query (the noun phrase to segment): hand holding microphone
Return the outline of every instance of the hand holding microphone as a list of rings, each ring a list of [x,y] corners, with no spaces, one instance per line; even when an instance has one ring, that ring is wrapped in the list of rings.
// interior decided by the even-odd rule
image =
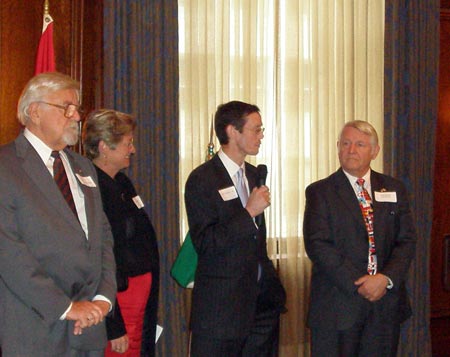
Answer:
[[[256,217],[255,222],[259,227],[262,223],[262,214],[266,208],[270,205],[270,193],[268,187],[265,186],[265,183],[267,175],[267,165],[258,165],[257,170],[257,187],[254,188],[250,195],[247,203],[246,208],[252,217]]]

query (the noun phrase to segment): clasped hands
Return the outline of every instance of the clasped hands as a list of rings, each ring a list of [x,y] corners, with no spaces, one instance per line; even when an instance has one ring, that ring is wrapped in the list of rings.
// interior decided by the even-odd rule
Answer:
[[[249,197],[245,208],[250,213],[251,217],[255,217],[262,213],[263,213],[264,209],[271,205],[271,198],[269,188],[264,185],[259,187],[255,187],[252,191]]]
[[[94,301],[81,301],[73,302],[71,307],[69,311],[67,312],[66,319],[75,321],[74,335],[81,335],[84,328],[88,328],[101,322],[108,313],[110,308],[110,304],[108,302],[100,300]]]
[[[388,280],[386,276],[380,273],[373,275],[364,275],[354,282],[355,285],[358,286],[358,293],[369,301],[374,302],[379,300],[386,294],[387,290]]]

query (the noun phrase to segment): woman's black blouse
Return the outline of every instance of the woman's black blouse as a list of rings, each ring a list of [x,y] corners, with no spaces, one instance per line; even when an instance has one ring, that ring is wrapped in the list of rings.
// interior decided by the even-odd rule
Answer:
[[[113,179],[96,166],[104,211],[110,223],[114,239],[114,254],[116,258],[118,291],[126,290],[128,277],[140,275],[152,271],[152,287],[149,304],[146,314],[146,326],[151,321],[149,326],[145,327],[153,330],[156,323],[156,315],[159,274],[159,256],[155,230],[144,208],[138,207],[136,198],[137,194],[131,181],[124,173],[120,172]],[[113,316],[107,318],[108,339],[114,339],[120,337],[126,333],[119,307],[116,301],[116,306]],[[153,316],[148,316],[149,312]]]

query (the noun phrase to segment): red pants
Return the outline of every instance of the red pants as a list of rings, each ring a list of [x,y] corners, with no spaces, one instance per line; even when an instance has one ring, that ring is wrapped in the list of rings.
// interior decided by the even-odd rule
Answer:
[[[117,293],[117,299],[125,325],[129,341],[129,349],[124,353],[118,353],[111,350],[111,342],[109,342],[105,351],[105,357],[138,357],[140,356],[142,340],[142,334],[145,310],[151,289],[152,279],[151,272],[134,277],[129,277],[128,285],[128,289],[125,291]]]

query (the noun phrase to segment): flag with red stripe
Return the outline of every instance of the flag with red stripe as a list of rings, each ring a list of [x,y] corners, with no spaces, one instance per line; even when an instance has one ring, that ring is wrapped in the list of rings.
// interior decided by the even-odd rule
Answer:
[[[37,54],[35,70],[35,75],[43,72],[50,72],[55,71],[55,61],[53,41],[53,20],[49,13],[44,13],[42,34],[40,40]]]

